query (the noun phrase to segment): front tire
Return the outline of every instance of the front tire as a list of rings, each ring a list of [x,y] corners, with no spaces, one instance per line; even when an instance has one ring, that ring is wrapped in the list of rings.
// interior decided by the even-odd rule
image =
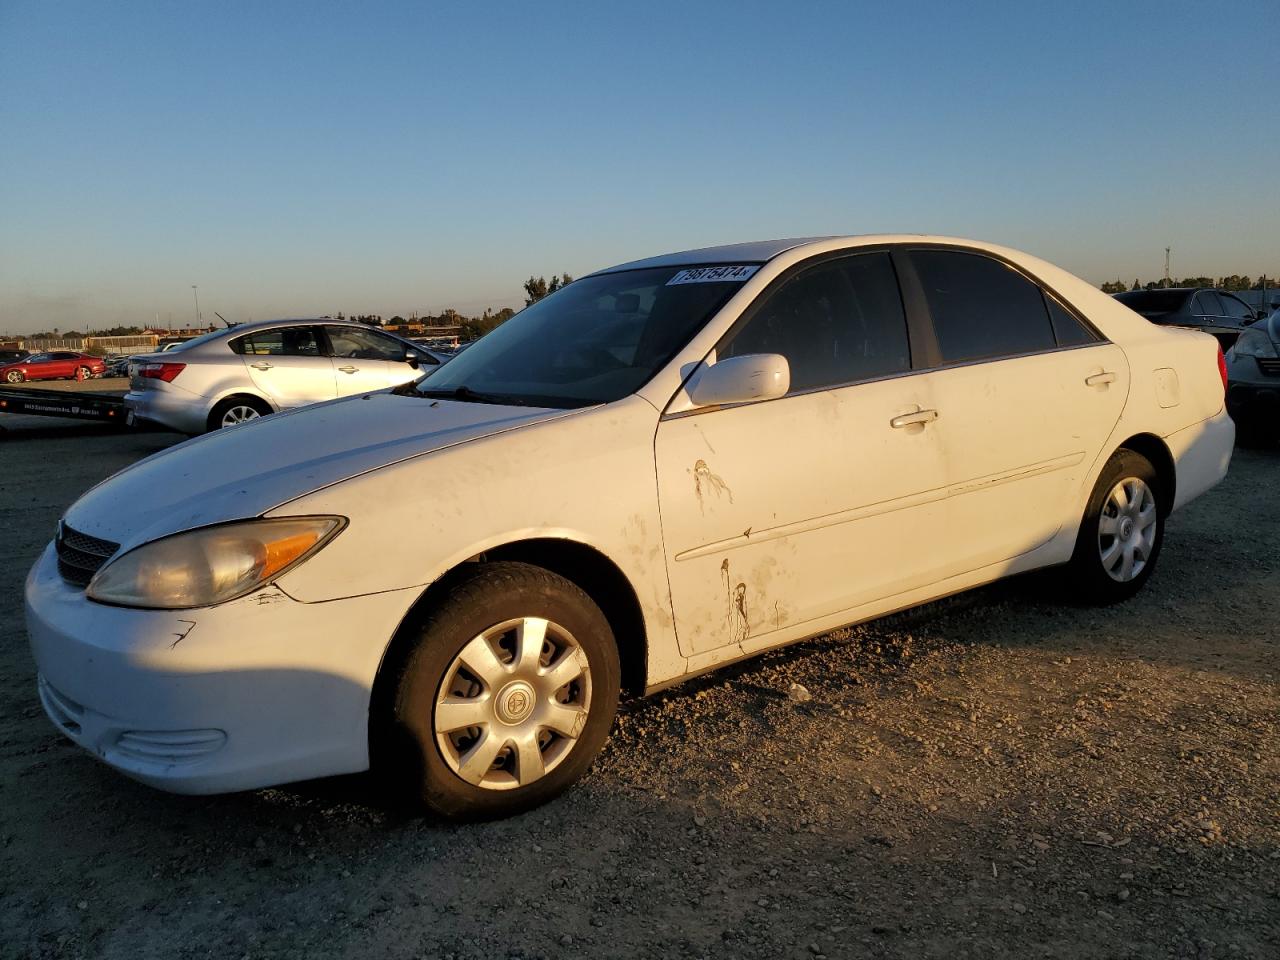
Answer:
[[[12,370],[6,373],[6,380],[8,383],[15,384],[22,383],[25,378],[23,373],[18,370]]]
[[[1086,507],[1069,569],[1074,595],[1083,602],[1104,605],[1126,600],[1138,592],[1152,574],[1161,548],[1168,505],[1160,501],[1159,492],[1162,488],[1154,467],[1144,456],[1128,449],[1121,449],[1111,457],[1103,468]]]
[[[455,821],[506,817],[539,805],[560,794],[583,775],[607,738],[617,707],[620,685],[619,655],[609,623],[592,599],[574,583],[544,569],[521,563],[499,562],[477,565],[454,582],[443,599],[424,614],[389,660],[379,681],[383,703],[376,703],[370,731],[373,768],[398,797]]]

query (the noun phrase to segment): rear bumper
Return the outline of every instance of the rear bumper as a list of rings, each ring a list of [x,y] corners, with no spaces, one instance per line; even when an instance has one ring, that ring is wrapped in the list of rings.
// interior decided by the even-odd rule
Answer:
[[[60,578],[51,545],[33,568],[26,583],[27,630],[38,671],[38,692],[45,712],[62,733],[112,767],[139,781],[172,792],[198,794],[226,792],[367,769],[368,763],[368,712],[372,686],[382,653],[417,591],[399,591],[319,604],[298,603],[273,587],[217,607],[181,611],[138,610],[97,604]]]
[[[162,383],[148,390],[131,390],[124,398],[126,406],[136,419],[151,421],[180,432],[194,435],[205,433],[209,411],[207,398]]]
[[[1225,407],[1213,417],[1174,433],[1164,438],[1174,460],[1176,471],[1176,491],[1173,509],[1177,509],[1213,487],[1226,476],[1235,442],[1235,426]]]

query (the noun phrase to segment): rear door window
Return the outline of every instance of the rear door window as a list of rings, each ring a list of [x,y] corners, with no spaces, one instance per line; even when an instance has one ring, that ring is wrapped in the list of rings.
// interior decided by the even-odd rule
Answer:
[[[911,254],[931,315],[943,363],[954,363],[1028,354],[1055,349],[1057,342],[1041,287],[1006,265],[982,254],[940,250],[913,250]]]
[[[748,320],[717,349],[718,358],[760,353],[782,354],[789,362],[792,392],[829,387],[901,373],[911,369],[906,320],[896,274],[889,253],[876,252],[845,257],[816,265],[801,272],[767,295]]]
[[[315,328],[309,327],[298,327],[294,328],[277,328],[258,332],[241,338],[232,344],[237,353],[249,356],[293,356],[320,357],[322,353]]]

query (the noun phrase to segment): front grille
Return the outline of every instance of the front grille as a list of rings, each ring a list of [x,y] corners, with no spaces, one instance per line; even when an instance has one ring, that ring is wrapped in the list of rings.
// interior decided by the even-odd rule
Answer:
[[[55,546],[60,574],[70,584],[81,587],[87,586],[93,576],[119,548],[120,544],[81,533],[62,523],[59,527],[58,535]]]
[[[1266,375],[1273,376],[1280,376],[1280,358],[1255,358],[1261,372]]]

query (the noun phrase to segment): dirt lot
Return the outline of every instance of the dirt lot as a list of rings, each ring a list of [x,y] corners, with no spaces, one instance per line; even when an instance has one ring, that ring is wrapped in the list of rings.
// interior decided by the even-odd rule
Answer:
[[[0,584],[0,955],[19,957],[860,957],[1280,957],[1280,646],[1280,452],[1238,451],[1228,481],[1171,521],[1159,571],[1140,598],[1108,611],[1062,607],[1037,579],[991,588],[915,613],[804,644],[627,707],[590,779],[557,803],[511,821],[463,828],[404,818],[381,808],[361,776],[214,799],[169,797],[124,780],[60,738],[40,712],[21,618],[21,581],[65,506],[95,481],[174,440],[169,434],[113,435],[88,427],[8,434],[0,492],[5,538]],[[805,703],[787,697],[793,682],[812,693]]]

